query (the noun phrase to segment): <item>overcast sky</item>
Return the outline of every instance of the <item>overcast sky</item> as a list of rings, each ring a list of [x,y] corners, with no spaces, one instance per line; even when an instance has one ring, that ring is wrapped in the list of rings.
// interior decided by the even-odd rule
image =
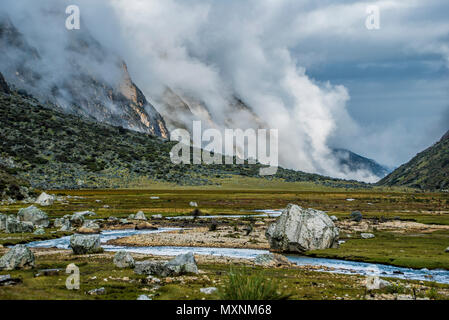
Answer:
[[[63,0],[22,1],[2,0],[3,9],[10,13],[23,32],[31,34],[43,51],[51,51],[57,44],[51,39],[47,13],[49,8],[55,11],[64,11],[63,5],[79,4],[84,25],[104,45],[124,57],[134,81],[152,102],[166,85],[205,102],[218,122],[226,118],[226,102],[235,94],[253,108],[269,127],[279,129],[281,166],[339,177],[372,181],[376,179],[359,173],[346,175],[329,156],[329,147],[346,148],[389,166],[398,166],[438,140],[449,128],[449,18],[449,0],[332,1],[328,0]],[[365,24],[368,15],[365,9],[374,4],[380,9],[380,29],[368,30]]]

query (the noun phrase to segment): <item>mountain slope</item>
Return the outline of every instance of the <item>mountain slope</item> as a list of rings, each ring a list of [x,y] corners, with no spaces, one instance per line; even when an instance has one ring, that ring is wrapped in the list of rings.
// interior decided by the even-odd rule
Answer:
[[[403,165],[379,182],[378,185],[395,186],[405,186],[418,188],[426,190],[438,190],[449,189],[449,130],[441,139],[440,141],[417,155],[410,161]]]
[[[76,32],[66,32],[63,39],[47,39],[53,46],[50,53],[46,51],[42,52],[30,45],[28,40],[14,25],[9,18],[3,15],[0,19],[0,54],[2,58],[0,69],[8,82],[16,88],[24,90],[38,99],[42,102],[49,102],[67,112],[93,118],[99,121],[167,138],[169,134],[162,117],[147,100],[140,89],[133,82],[128,72],[125,62],[117,56],[105,49],[89,32],[86,28]],[[45,42],[44,47],[50,45]]]
[[[217,184],[222,179],[231,178],[236,175],[259,178],[268,180],[277,178],[287,181],[306,181],[329,186],[367,188],[372,186],[352,181],[346,181],[280,168],[275,176],[259,177],[259,170],[263,165],[176,165],[171,162],[169,154],[176,142],[171,142],[147,133],[142,133],[92,121],[85,118],[65,113],[43,105],[36,99],[14,91],[9,95],[0,93],[0,115],[2,122],[0,129],[0,161],[18,178],[29,181],[32,187],[42,189],[108,188],[121,187],[138,187],[145,183],[161,181],[175,183],[179,185],[194,185]]]
[[[332,152],[336,159],[338,159],[339,163],[341,167],[346,169],[348,172],[353,171],[365,170],[380,178],[385,177],[390,171],[387,167],[383,166],[375,161],[359,155],[355,153],[345,149],[333,148]]]

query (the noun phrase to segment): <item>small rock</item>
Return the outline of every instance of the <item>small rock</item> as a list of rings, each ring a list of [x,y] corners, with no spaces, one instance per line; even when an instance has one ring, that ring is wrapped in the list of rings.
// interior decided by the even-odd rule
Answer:
[[[197,202],[191,201],[189,204],[189,206],[194,207],[198,207],[198,206]]]
[[[201,292],[205,294],[209,294],[208,295],[215,293],[217,290],[217,288],[215,287],[209,287],[207,288],[201,288],[200,291]]]
[[[130,253],[122,251],[120,251],[116,253],[113,260],[115,266],[116,266],[119,268],[134,268],[135,264],[135,263],[134,259]]]
[[[98,229],[93,229],[85,227],[82,227],[77,230],[77,232],[80,234],[95,234],[99,233]]]
[[[36,199],[35,203],[42,206],[49,206],[53,204],[55,200],[55,196],[53,195],[48,195],[48,194],[44,192],[43,191],[37,199]]]
[[[152,200],[158,200],[161,198],[157,196],[153,196],[149,198]]]
[[[104,205],[103,207],[104,209],[108,209],[111,207],[108,205]]]
[[[154,219],[163,219],[163,216],[160,214],[155,214],[157,215],[152,215],[151,218]]]
[[[75,212],[74,215],[79,215],[84,217],[86,216],[93,217],[91,216],[96,216],[96,213],[92,211],[82,211],[80,212]]]
[[[375,235],[370,233],[362,233],[361,236],[362,239],[368,239],[375,238]]]
[[[129,224],[129,221],[126,219],[120,219],[119,223],[120,222],[122,224]]]
[[[141,220],[146,221],[147,219],[145,215],[142,211],[139,211],[134,217],[135,220]]]
[[[43,270],[39,270],[37,274],[35,274],[35,277],[44,276],[54,276],[60,274],[61,270],[62,269],[41,269]]]
[[[102,295],[106,294],[106,291],[104,287],[99,288],[88,291],[88,293],[86,294],[93,295]]]
[[[266,254],[261,254],[255,257],[254,264],[266,267],[275,267],[286,266],[290,266],[291,264],[285,256],[277,254],[270,253]]]
[[[329,217],[331,218],[330,219],[334,222],[338,221],[338,218],[334,215]]]
[[[23,281],[19,278],[10,278],[12,277],[8,274],[9,275],[0,275],[0,286],[4,286],[15,285],[20,283]]]
[[[387,287],[391,285],[390,282],[386,281],[382,279],[377,276],[371,276],[366,278],[366,288],[369,290],[380,290]]]
[[[91,229],[98,230],[101,228],[99,224],[92,220],[88,220],[83,223],[82,227]]]
[[[45,234],[45,230],[43,228],[39,228],[37,229],[32,233],[35,235],[43,235]]]
[[[73,226],[77,226],[79,227],[83,225],[85,220],[84,215],[80,213],[74,213],[74,214],[70,216],[69,220],[71,225]]]
[[[353,211],[350,215],[351,220],[354,221],[358,222],[362,221],[363,217],[362,213],[359,211]]]
[[[449,253],[449,247],[447,247],[445,251],[447,253]]]
[[[142,301],[146,300],[145,301],[153,300],[146,295],[140,295],[137,299],[137,300]]]
[[[154,226],[147,222],[141,222],[137,224],[135,228],[137,229],[135,230],[157,230],[158,228]]]

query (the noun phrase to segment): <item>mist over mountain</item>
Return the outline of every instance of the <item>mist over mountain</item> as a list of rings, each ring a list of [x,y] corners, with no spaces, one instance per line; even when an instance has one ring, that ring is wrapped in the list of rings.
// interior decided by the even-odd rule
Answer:
[[[270,11],[271,5],[265,2],[257,7],[257,12],[249,13],[247,21],[237,21],[231,26],[227,21],[238,8],[207,5],[200,1],[189,5],[177,1],[149,2],[145,5],[120,1],[77,1],[81,8],[81,29],[69,31],[65,27],[65,8],[71,2],[50,0],[16,2],[7,0],[0,10],[0,35],[2,60],[0,64],[0,71],[14,88],[25,90],[43,102],[48,101],[69,113],[90,117],[99,121],[168,138],[170,129],[179,128],[191,129],[193,120],[201,120],[203,128],[232,129],[265,128],[279,130],[279,164],[288,168],[340,178],[376,182],[384,175],[372,171],[373,166],[344,163],[328,143],[338,128],[356,128],[346,109],[349,94],[343,86],[314,81],[287,48],[294,39],[273,40],[272,29],[283,12]],[[250,4],[233,4],[244,8]],[[236,38],[236,29],[241,31]],[[246,146],[237,146],[238,151]]]

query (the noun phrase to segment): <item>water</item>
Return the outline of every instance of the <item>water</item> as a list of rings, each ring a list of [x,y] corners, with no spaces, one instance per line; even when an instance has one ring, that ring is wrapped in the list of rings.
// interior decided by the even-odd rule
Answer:
[[[342,274],[350,274],[367,276],[372,275],[402,279],[430,281],[449,284],[449,270],[435,270],[403,268],[385,265],[334,259],[316,258],[293,255],[286,255],[291,262],[301,266],[317,266],[318,271],[328,272]],[[184,247],[170,246],[160,247],[129,247],[108,245],[104,244],[110,240],[141,234],[161,233],[181,229],[179,228],[161,228],[157,230],[117,230],[103,231],[100,235],[102,246],[106,251],[116,252],[117,251],[124,251],[135,253],[169,256],[174,256],[190,252],[201,255],[209,255],[236,258],[253,259],[258,255],[270,252],[265,250],[223,248],[199,247]],[[33,242],[27,244],[27,246],[37,248],[50,248],[69,249],[70,237],[64,237],[57,239]]]
[[[255,210],[251,212],[256,212],[261,214],[257,214],[235,215],[219,215],[201,216],[195,217],[200,219],[219,219],[230,218],[228,219],[245,218],[256,217],[269,218],[278,217],[282,214],[281,210],[273,210],[269,209],[271,210]],[[171,217],[166,217],[166,219],[173,220],[190,220],[194,219],[194,216],[173,216]]]

